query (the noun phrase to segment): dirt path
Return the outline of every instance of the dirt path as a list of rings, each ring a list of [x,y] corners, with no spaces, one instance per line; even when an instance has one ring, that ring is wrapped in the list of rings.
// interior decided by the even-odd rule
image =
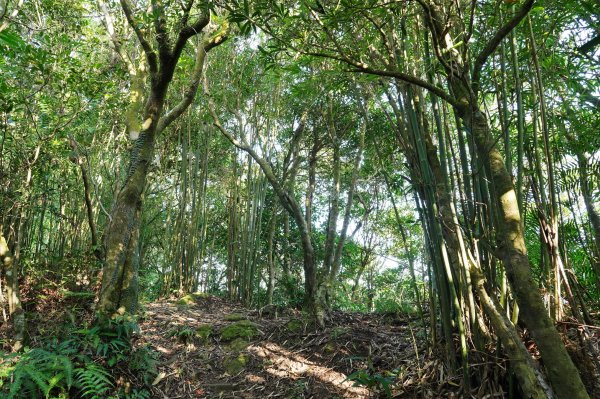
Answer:
[[[141,333],[135,345],[148,344],[159,353],[159,375],[153,384],[153,397],[160,398],[368,398],[384,397],[382,379],[390,375],[385,372],[395,370],[396,376],[389,379],[397,383],[392,390],[394,397],[436,397],[444,392],[428,387],[427,381],[439,377],[439,363],[424,358],[422,339],[407,320],[391,320],[381,316],[343,313],[334,313],[326,329],[316,331],[308,326],[300,312],[287,312],[283,315],[259,314],[214,297],[189,296],[177,302],[167,301],[148,304],[144,316],[140,321]],[[379,385],[369,389],[346,379],[349,375],[360,370],[370,370],[372,376],[379,375]]]

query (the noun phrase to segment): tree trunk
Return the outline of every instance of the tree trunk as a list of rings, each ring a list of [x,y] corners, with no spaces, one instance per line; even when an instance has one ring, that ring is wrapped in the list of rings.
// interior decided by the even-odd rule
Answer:
[[[139,264],[139,233],[143,194],[149,169],[154,153],[156,136],[186,111],[196,95],[204,67],[204,63],[207,52],[225,41],[227,37],[229,26],[224,21],[217,32],[204,29],[211,23],[210,13],[201,13],[192,24],[188,25],[192,3],[184,9],[179,22],[175,25],[180,27],[179,31],[173,32],[176,39],[171,43],[167,28],[165,8],[152,1],[151,11],[154,15],[154,28],[152,33],[156,51],[149,41],[149,30],[139,28],[141,24],[134,14],[132,5],[129,0],[119,0],[128,24],[135,33],[146,60],[151,80],[149,95],[145,103],[141,127],[141,132],[137,132],[137,123],[128,124],[129,136],[136,139],[130,154],[130,162],[126,179],[117,196],[104,241],[105,254],[101,289],[98,307],[101,313],[108,315],[118,310],[132,312],[136,311],[138,291],[137,276]],[[190,76],[191,80],[183,94],[183,98],[170,110],[161,117],[165,99],[181,54],[188,40],[199,33],[203,36],[196,49],[195,63]],[[122,52],[121,43],[111,30],[108,15],[107,24],[116,52]],[[126,63],[128,58],[123,56]]]
[[[24,342],[25,324],[25,315],[21,303],[18,279],[17,263],[14,260],[14,258],[9,249],[7,242],[0,228],[0,264],[3,268],[4,274],[6,277],[6,288],[8,300],[9,311],[9,315],[13,322],[13,343],[12,347],[15,352],[22,348]]]
[[[480,158],[488,160],[492,179],[496,191],[499,214],[498,222],[499,226],[498,236],[501,243],[500,251],[508,278],[520,308],[522,319],[530,330],[539,349],[550,381],[559,399],[589,398],[578,372],[567,352],[565,347],[546,310],[531,274],[531,268],[527,254],[518,203],[510,174],[506,168],[504,161],[496,146],[484,114],[475,105],[471,104],[462,110],[462,117],[467,128],[471,130]],[[457,93],[464,93],[464,88],[453,87]],[[457,82],[453,80],[451,84],[455,86]]]
[[[592,265],[596,279],[596,286],[600,292],[600,216],[595,206],[590,178],[588,171],[588,158],[584,155],[578,152],[577,156],[579,171],[580,187],[582,196],[584,200],[588,218],[592,226],[593,232]]]
[[[538,379],[533,362],[529,354],[515,328],[501,308],[494,299],[490,298],[485,288],[483,276],[473,265],[471,268],[471,274],[474,285],[481,301],[483,307],[510,360],[511,366],[522,390],[525,398],[533,399],[537,398],[541,399],[549,397]]]
[[[268,271],[267,294],[267,305],[271,305],[273,302],[274,285],[275,275],[275,235],[277,224],[277,207],[275,206],[272,210],[271,223],[270,223],[268,239],[268,250],[267,255]]]
[[[166,86],[161,90],[154,89],[146,108],[144,120],[150,121],[149,127],[139,135],[131,151],[130,158],[131,159],[126,180],[118,195],[106,233],[105,244],[105,258],[102,276],[102,286],[98,307],[100,311],[106,314],[110,314],[120,309],[130,312],[136,312],[138,292],[137,279],[139,255],[138,241],[143,192],[145,188],[149,167],[154,156],[156,130],[166,91]]]

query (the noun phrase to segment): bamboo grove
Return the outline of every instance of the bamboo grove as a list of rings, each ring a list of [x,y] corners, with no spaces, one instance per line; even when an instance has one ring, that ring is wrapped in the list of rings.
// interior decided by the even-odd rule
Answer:
[[[589,340],[600,301],[599,129],[600,5],[596,0],[572,1],[366,0],[133,1],[35,0],[28,2],[0,1],[0,204],[3,321],[11,324],[15,350],[27,340],[27,323],[37,315],[22,305],[44,279],[95,289],[99,314],[137,310],[139,301],[199,291],[218,294],[257,308],[267,305],[302,307],[323,327],[332,309],[415,312],[432,350],[438,350],[450,372],[461,374],[465,391],[482,382],[482,369],[471,367],[501,357],[509,359],[507,376],[526,397],[589,398],[595,383],[583,379],[555,327],[576,322],[586,356],[599,357]],[[543,365],[543,376],[523,341],[523,331],[535,344]]]

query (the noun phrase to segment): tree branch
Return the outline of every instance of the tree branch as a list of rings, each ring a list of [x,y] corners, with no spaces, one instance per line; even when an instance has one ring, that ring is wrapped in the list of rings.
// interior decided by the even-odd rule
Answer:
[[[171,58],[171,50],[169,42],[169,37],[168,33],[166,29],[166,22],[164,19],[164,7],[160,0],[151,0],[151,10],[156,16],[154,20],[154,24],[159,56],[162,65],[168,63]]]
[[[123,10],[128,23],[134,31],[143,50],[147,59],[149,68],[151,74],[154,75],[158,72],[158,62],[156,54],[150,45],[148,41],[139,27],[134,17],[129,0],[120,0],[120,3]]]
[[[394,78],[402,81],[425,89],[446,101],[453,106],[459,106],[458,101],[443,89],[415,76],[398,71],[382,70],[372,68],[361,62],[357,62],[344,57],[337,56],[332,54],[313,52],[306,52],[303,54],[324,58],[334,59],[345,63],[355,68],[350,71],[354,72],[358,72],[367,74]]]
[[[596,47],[600,45],[600,34],[599,34],[588,41],[582,45],[576,48],[577,51],[583,55],[588,55],[586,54],[592,51],[595,50]]]
[[[117,34],[114,25],[114,20],[112,16],[109,11],[105,1],[100,0],[99,5],[103,15],[104,19],[104,25],[107,31],[112,44],[116,53],[120,56],[122,60],[126,65],[127,69],[131,76],[136,74],[136,69],[131,59],[125,51]]]
[[[198,46],[196,53],[196,58],[194,68],[191,77],[191,82],[182,99],[176,106],[162,117],[158,123],[157,132],[159,134],[169,125],[181,115],[189,106],[192,102],[197,92],[202,76],[206,55],[211,49],[224,42],[227,38],[227,31],[226,31],[210,39],[204,39]]]
[[[204,76],[203,82],[204,92],[208,101],[208,108],[213,120],[213,124],[234,146],[246,152],[256,161],[271,184],[273,188],[282,201],[282,204],[288,211],[290,206],[288,197],[282,186],[277,179],[272,169],[266,160],[259,156],[243,138],[239,140],[226,129],[222,125],[216,112],[214,102],[210,95],[208,87],[208,81],[205,74]]]
[[[194,2],[194,0],[187,0],[187,3],[181,5],[183,13],[182,17],[180,21],[180,28],[182,28],[186,27],[188,22],[191,9]]]
[[[526,0],[511,20],[508,21],[505,25],[501,27],[480,52],[476,58],[474,63],[473,72],[472,84],[475,92],[477,92],[479,88],[479,83],[481,71],[485,63],[489,57],[496,49],[501,42],[525,17],[529,12],[534,4],[535,0]]]
[[[19,0],[19,1],[15,7],[12,11],[7,19],[3,21],[3,20],[6,16],[6,14],[8,10],[8,4],[7,2],[3,11],[2,15],[0,15],[0,22],[2,22],[0,25],[0,32],[4,31],[8,26],[11,19],[15,18],[22,6],[23,6],[24,0]]]
[[[193,36],[199,33],[209,24],[210,20],[210,14],[207,12],[202,15],[191,25],[185,25],[180,31],[176,42],[173,51],[173,57],[179,57],[179,55],[183,49],[188,39]],[[187,22],[187,18],[186,18],[184,22]]]

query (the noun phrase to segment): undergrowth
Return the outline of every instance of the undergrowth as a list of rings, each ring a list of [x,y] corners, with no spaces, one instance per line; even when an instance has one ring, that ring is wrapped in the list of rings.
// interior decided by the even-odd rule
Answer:
[[[23,352],[8,354],[0,352],[0,397],[11,399],[39,398],[56,399],[78,398],[87,399],[144,399],[150,397],[149,386],[156,374],[156,353],[146,347],[136,348],[132,347],[132,336],[138,329],[137,325],[130,317],[118,317],[87,328],[72,328],[65,336],[70,338],[60,341],[56,338],[48,339],[35,348],[26,348]]]

